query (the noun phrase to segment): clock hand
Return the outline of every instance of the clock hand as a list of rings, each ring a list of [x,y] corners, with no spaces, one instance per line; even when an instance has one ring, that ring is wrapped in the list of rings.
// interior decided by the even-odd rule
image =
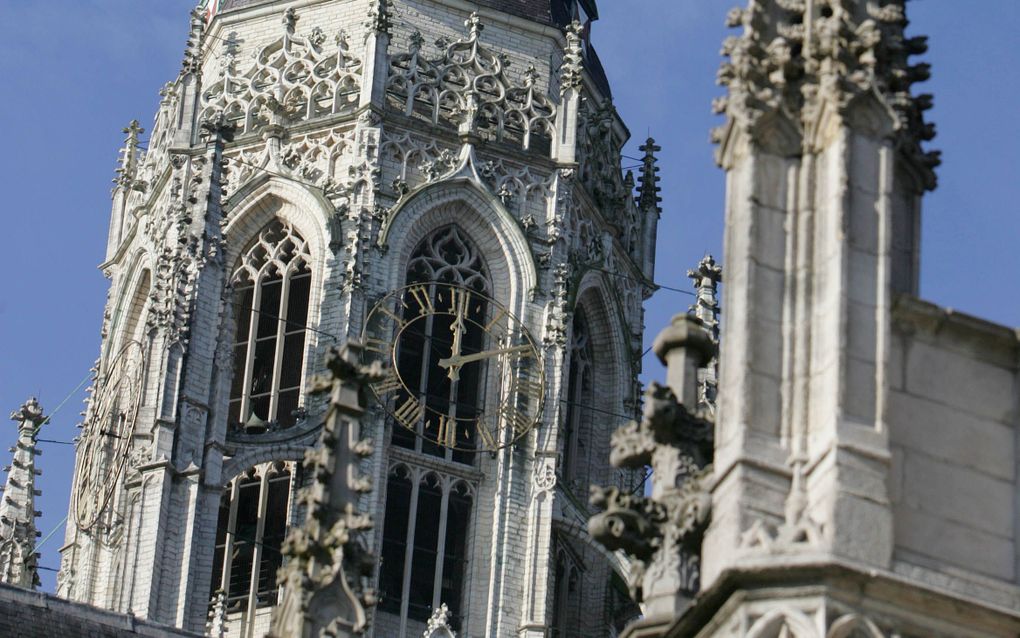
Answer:
[[[512,347],[483,351],[477,353],[441,359],[438,363],[440,367],[452,369],[460,367],[467,363],[481,360],[493,357],[502,354],[509,354],[526,350],[531,349],[531,345],[522,345]]]
[[[451,359],[456,359],[461,356],[463,335],[466,329],[464,322],[464,312],[465,308],[462,304],[457,313],[455,321],[451,324],[451,329],[453,333],[453,342],[451,346]],[[443,366],[448,368],[448,375],[451,381],[457,381],[459,378],[459,370],[460,366]],[[440,366],[445,359],[440,361]]]

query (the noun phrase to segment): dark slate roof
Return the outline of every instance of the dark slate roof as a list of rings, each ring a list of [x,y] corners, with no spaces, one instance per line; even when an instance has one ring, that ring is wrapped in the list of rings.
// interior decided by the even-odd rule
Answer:
[[[547,24],[563,26],[569,22],[568,4],[570,0],[472,0],[476,5],[503,11],[510,14],[534,20]],[[273,0],[221,0],[220,7],[221,12],[269,2]],[[586,4],[592,0],[585,0]]]

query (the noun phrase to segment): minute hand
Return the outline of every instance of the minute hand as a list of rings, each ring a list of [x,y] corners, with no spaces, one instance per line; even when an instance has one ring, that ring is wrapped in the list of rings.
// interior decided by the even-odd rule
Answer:
[[[438,362],[439,366],[445,368],[459,367],[465,364],[497,356],[501,354],[509,354],[530,349],[531,345],[522,345],[513,347],[483,351],[473,354],[452,356],[448,358],[442,359]]]

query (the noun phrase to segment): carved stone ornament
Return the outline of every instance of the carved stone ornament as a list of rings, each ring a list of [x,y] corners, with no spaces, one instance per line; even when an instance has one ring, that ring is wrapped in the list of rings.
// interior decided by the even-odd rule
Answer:
[[[37,572],[37,555],[35,551],[36,532],[35,519],[38,513],[35,509],[35,477],[42,472],[35,468],[36,440],[39,429],[46,421],[41,407],[33,396],[9,416],[18,425],[18,439],[12,450],[14,454],[11,465],[4,468],[8,475],[3,488],[3,497],[0,501],[0,582],[29,589],[38,588],[40,581]]]
[[[480,43],[480,36],[484,27],[477,13],[472,13],[465,23],[469,33],[467,37],[453,42],[436,42],[442,53],[437,57],[428,57],[422,50],[424,39],[418,31],[411,35],[408,52],[391,56],[386,88],[390,105],[409,116],[423,116],[436,126],[445,123],[454,125],[462,133],[518,143],[525,149],[529,149],[535,137],[550,139],[554,136],[555,104],[538,86],[539,75],[533,65],[524,71],[522,84],[512,81],[506,73],[509,62],[504,54],[494,52]]]
[[[456,638],[456,632],[453,631],[448,624],[450,613],[447,606],[444,602],[439,608],[434,611],[427,624],[427,628],[423,633],[423,638]]]
[[[202,97],[203,117],[218,111],[237,124],[239,133],[245,134],[260,130],[268,125],[307,120],[354,111],[359,99],[362,63],[350,54],[347,35],[341,31],[332,38],[332,46],[327,45],[328,36],[317,27],[304,37],[296,35],[297,13],[291,8],[285,12],[284,32],[280,38],[261,48],[255,53],[253,63],[240,71],[237,66],[241,43],[233,33],[224,42],[219,81],[211,82]]]
[[[747,132],[766,145],[780,140],[780,150],[793,154],[814,151],[828,133],[830,119],[837,116],[850,125],[893,137],[900,152],[920,172],[926,189],[936,187],[934,168],[940,163],[939,152],[923,150],[921,144],[934,138],[934,126],[924,121],[923,113],[932,107],[931,94],[911,95],[911,84],[929,79],[930,71],[927,63],[911,64],[909,58],[927,51],[926,37],[906,37],[903,0],[875,0],[867,2],[862,13],[857,3],[844,0],[817,0],[809,10],[809,3],[788,0],[752,1],[746,10],[735,9],[728,15],[728,26],[744,28],[742,35],[726,39],[722,52],[727,56],[718,73],[718,83],[726,87],[727,95],[714,101],[714,111],[726,114],[728,122],[712,133],[716,142],[725,143],[734,128]],[[857,106],[871,100],[876,107]]]
[[[593,538],[611,551],[621,550],[631,556],[633,568],[631,593],[637,602],[694,596],[698,589],[698,566],[701,540],[709,520],[712,499],[708,491],[711,472],[712,429],[710,424],[692,415],[678,402],[670,389],[653,382],[646,393],[643,419],[620,428],[612,436],[611,463],[616,467],[629,468],[651,466],[653,470],[651,496],[621,493],[619,489],[592,486],[590,503],[602,511],[589,520],[588,529]]]
[[[374,558],[359,536],[373,527],[371,516],[358,512],[358,501],[362,494],[371,491],[371,480],[358,474],[359,461],[372,454],[372,441],[360,439],[360,420],[366,408],[368,384],[381,380],[384,376],[380,365],[362,366],[362,345],[349,342],[327,354],[329,376],[315,380],[315,393],[329,393],[330,405],[319,445],[306,453],[304,466],[313,481],[300,497],[308,509],[304,524],[292,529],[282,549],[287,561],[277,577],[284,589],[280,605],[274,610],[271,635],[278,638],[361,635],[368,627],[366,608],[376,604],[376,593],[367,585],[374,572]]]

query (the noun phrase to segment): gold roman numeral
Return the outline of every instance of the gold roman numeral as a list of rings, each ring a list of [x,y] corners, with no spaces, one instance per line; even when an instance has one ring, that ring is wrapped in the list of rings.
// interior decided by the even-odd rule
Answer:
[[[514,430],[516,436],[519,436],[528,430],[531,425],[531,420],[515,406],[511,405],[505,405],[500,410],[501,414],[506,421]]]
[[[450,313],[460,317],[466,317],[470,300],[468,291],[461,288],[451,288],[451,296]]]
[[[440,417],[437,441],[441,445],[451,448],[455,447],[457,442],[457,420],[446,415]]]
[[[388,308],[383,305],[377,306],[378,310],[390,318],[396,323],[399,328],[404,328],[406,323],[404,319]]]
[[[496,451],[498,448],[497,443],[493,435],[483,423],[480,419],[475,423],[477,432],[485,450],[490,451]]]
[[[379,396],[401,389],[403,385],[396,374],[394,372],[390,372],[382,379],[372,384],[373,391]]]
[[[419,315],[424,315],[433,313],[435,308],[427,287],[423,285],[416,285],[407,289],[407,293],[412,296],[419,309]]]
[[[369,351],[379,354],[388,355],[391,347],[391,343],[374,337],[366,337],[364,341],[364,348]]]
[[[416,399],[412,397],[404,402],[394,413],[395,418],[402,424],[409,429],[416,430],[417,425],[423,415],[424,409],[423,405]]]
[[[500,308],[496,314],[488,324],[484,328],[486,332],[491,332],[493,328],[505,318],[508,314],[505,309]]]
[[[516,391],[529,399],[540,399],[543,395],[543,387],[541,383],[532,379],[532,378],[526,376],[516,379]]]

